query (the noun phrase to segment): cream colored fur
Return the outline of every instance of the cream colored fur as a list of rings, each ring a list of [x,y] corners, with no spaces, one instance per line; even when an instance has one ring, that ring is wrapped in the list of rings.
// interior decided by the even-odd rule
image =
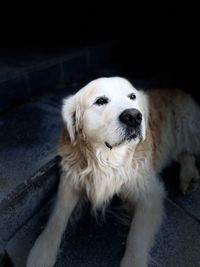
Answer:
[[[135,210],[127,240],[126,250],[121,262],[121,267],[146,267],[148,263],[148,258],[154,239],[162,220],[162,205],[164,194],[163,188],[158,179],[159,172],[170,160],[175,159],[179,161],[182,169],[180,176],[180,188],[184,194],[196,190],[198,173],[195,164],[194,155],[199,154],[200,122],[200,113],[199,108],[189,95],[177,90],[152,90],[146,92],[138,91],[125,79],[117,77],[103,78],[92,81],[73,96],[64,100],[62,115],[66,126],[63,132],[59,150],[62,159],[61,163],[62,173],[56,204],[52,215],[45,229],[36,241],[30,253],[27,263],[27,267],[49,267],[54,265],[61,239],[71,213],[79,200],[86,196],[91,202],[94,210],[98,208],[105,208],[114,195],[118,195]],[[138,110],[142,113],[141,135],[128,141],[124,136],[124,127],[119,120],[119,116],[124,110],[133,108]],[[101,105],[94,104],[99,97],[104,97],[108,98],[108,103]],[[130,99],[130,93],[135,93],[136,99]],[[112,150],[105,144],[111,145]],[[130,212],[134,211],[131,207]]]

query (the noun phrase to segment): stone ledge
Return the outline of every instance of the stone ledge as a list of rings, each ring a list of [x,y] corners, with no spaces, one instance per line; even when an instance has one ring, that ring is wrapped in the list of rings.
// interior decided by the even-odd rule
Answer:
[[[37,61],[30,61],[30,64],[26,63],[26,65],[16,69],[14,67],[9,73],[9,75],[4,74],[0,79],[0,111],[4,110],[4,109],[9,107],[9,106],[29,98],[37,94],[41,94],[47,91],[53,87],[57,84],[62,83],[66,79],[79,73],[94,68],[98,67],[104,64],[109,62],[112,52],[113,43],[108,42],[97,45],[89,47],[83,48],[80,50],[75,51],[69,50],[51,58],[51,56],[36,60]],[[1,65],[1,69],[3,68]]]
[[[1,220],[0,227],[0,235],[4,241],[7,241],[31,216],[38,211],[41,207],[52,195],[56,190],[59,178],[58,172],[59,173],[57,164],[58,162],[58,158],[55,158],[44,166],[32,177],[27,180],[27,183],[20,184],[15,190],[12,195],[3,200],[0,204],[0,216]]]

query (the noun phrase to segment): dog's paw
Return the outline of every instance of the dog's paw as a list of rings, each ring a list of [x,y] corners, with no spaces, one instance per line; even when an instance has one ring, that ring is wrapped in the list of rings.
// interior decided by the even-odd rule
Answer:
[[[31,250],[27,261],[26,267],[53,267],[56,261],[56,251],[54,247],[48,242],[44,241],[40,236]]]
[[[56,259],[55,257],[50,254],[49,254],[46,252],[43,253],[38,255],[38,254],[34,252],[36,251],[31,251],[31,253],[28,258],[26,267],[53,267],[55,263]]]
[[[199,177],[197,176],[195,177],[193,177],[189,179],[187,179],[187,181],[182,182],[180,185],[180,189],[183,195],[184,194],[189,194],[193,192],[197,189],[199,180]]]
[[[130,256],[130,257],[126,255],[127,256],[123,257],[120,263],[120,267],[134,267],[132,266],[137,267],[147,267],[147,265],[144,260],[136,259]]]

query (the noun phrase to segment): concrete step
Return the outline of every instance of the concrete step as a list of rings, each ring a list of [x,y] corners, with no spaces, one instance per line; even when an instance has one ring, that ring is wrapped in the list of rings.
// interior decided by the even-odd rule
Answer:
[[[61,109],[62,99],[68,95],[76,92],[81,87],[69,86],[63,89],[57,90],[57,93],[51,93],[47,94],[42,97],[26,103],[16,109],[4,114],[0,118],[0,184],[1,188],[0,195],[0,236],[4,245],[33,214],[37,212],[44,203],[55,193],[59,177],[57,150],[63,124],[61,116]]]
[[[56,158],[57,148],[59,141],[63,124],[61,116],[61,109],[62,99],[68,95],[74,93],[79,89],[81,85],[76,84],[76,86],[68,86],[55,92],[47,94],[39,98],[29,102],[10,112],[5,114],[0,117],[0,181],[1,188],[0,195],[0,236],[6,242],[26,221],[31,216],[38,210],[56,189],[56,185],[58,181],[58,158]]]
[[[58,177],[56,174],[56,161],[55,159],[57,146],[62,128],[62,122],[59,109],[37,102],[24,105],[14,112],[3,116],[0,119],[1,124],[0,137],[0,182],[1,186],[0,197],[0,215],[1,219],[0,226],[0,235],[5,241],[21,226],[37,207],[40,202],[49,192],[50,188],[54,187]]]
[[[18,103],[20,103],[35,95],[40,95],[45,92],[54,89],[57,84],[62,83],[79,73],[87,71],[108,63],[113,54],[114,42],[105,42],[99,44],[76,48],[76,49],[69,48],[55,49],[18,49],[12,50],[6,49],[5,50],[0,49],[0,56],[1,60],[0,65],[0,112],[9,107]]]
[[[85,207],[83,215],[74,223],[69,225],[66,230],[64,235],[57,259],[55,267],[63,267],[67,266],[72,267],[118,267],[124,252],[128,229],[128,225],[124,225],[120,220],[125,215],[120,207],[121,202],[114,200],[109,208],[105,220],[97,220],[91,215],[89,206]],[[200,241],[200,225],[193,219],[171,201],[166,200],[165,205],[165,215],[163,224],[157,236],[155,244],[151,254],[151,258],[149,267],[190,267],[199,267],[200,257],[199,251]],[[15,267],[24,267],[29,252],[36,238],[43,229],[52,209],[55,197],[51,199],[40,211],[10,239],[7,244],[6,249]]]
[[[92,267],[99,266],[106,267],[110,266],[117,267],[123,254],[125,245],[125,241],[128,229],[128,225],[123,225],[120,221],[123,212],[120,208],[120,203],[116,198],[108,209],[107,215],[105,219],[100,218],[97,220],[90,214],[90,206],[86,203],[82,216],[75,222],[69,224],[65,232],[62,243],[55,267],[73,266]],[[16,234],[7,244],[6,248],[13,262],[16,267],[24,267],[28,253],[38,235],[44,227],[52,209],[55,199],[53,198],[19,231]],[[117,216],[115,215],[118,210]]]

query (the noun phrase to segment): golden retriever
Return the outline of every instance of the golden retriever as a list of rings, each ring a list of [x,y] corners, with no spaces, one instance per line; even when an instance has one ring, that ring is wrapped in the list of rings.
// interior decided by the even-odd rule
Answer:
[[[195,164],[195,155],[199,155],[200,149],[199,143],[200,137],[200,110],[198,106],[190,96],[178,90],[151,90],[144,92],[136,89],[125,79],[118,77],[102,78],[92,81],[74,95],[64,100],[62,114],[65,124],[58,153],[62,156],[61,164],[62,172],[54,210],[45,229],[36,241],[30,253],[27,263],[27,267],[49,267],[54,265],[63,233],[73,210],[81,198],[86,197],[91,201],[93,209],[103,208],[107,205],[114,195],[117,195],[128,204],[131,214],[134,206],[134,214],[127,239],[125,253],[120,264],[121,267],[146,267],[148,263],[148,256],[157,232],[162,220],[164,191],[158,176],[163,167],[172,159],[179,161],[181,166],[180,179],[180,190],[184,193],[189,193],[196,189],[198,181],[198,171]]]

